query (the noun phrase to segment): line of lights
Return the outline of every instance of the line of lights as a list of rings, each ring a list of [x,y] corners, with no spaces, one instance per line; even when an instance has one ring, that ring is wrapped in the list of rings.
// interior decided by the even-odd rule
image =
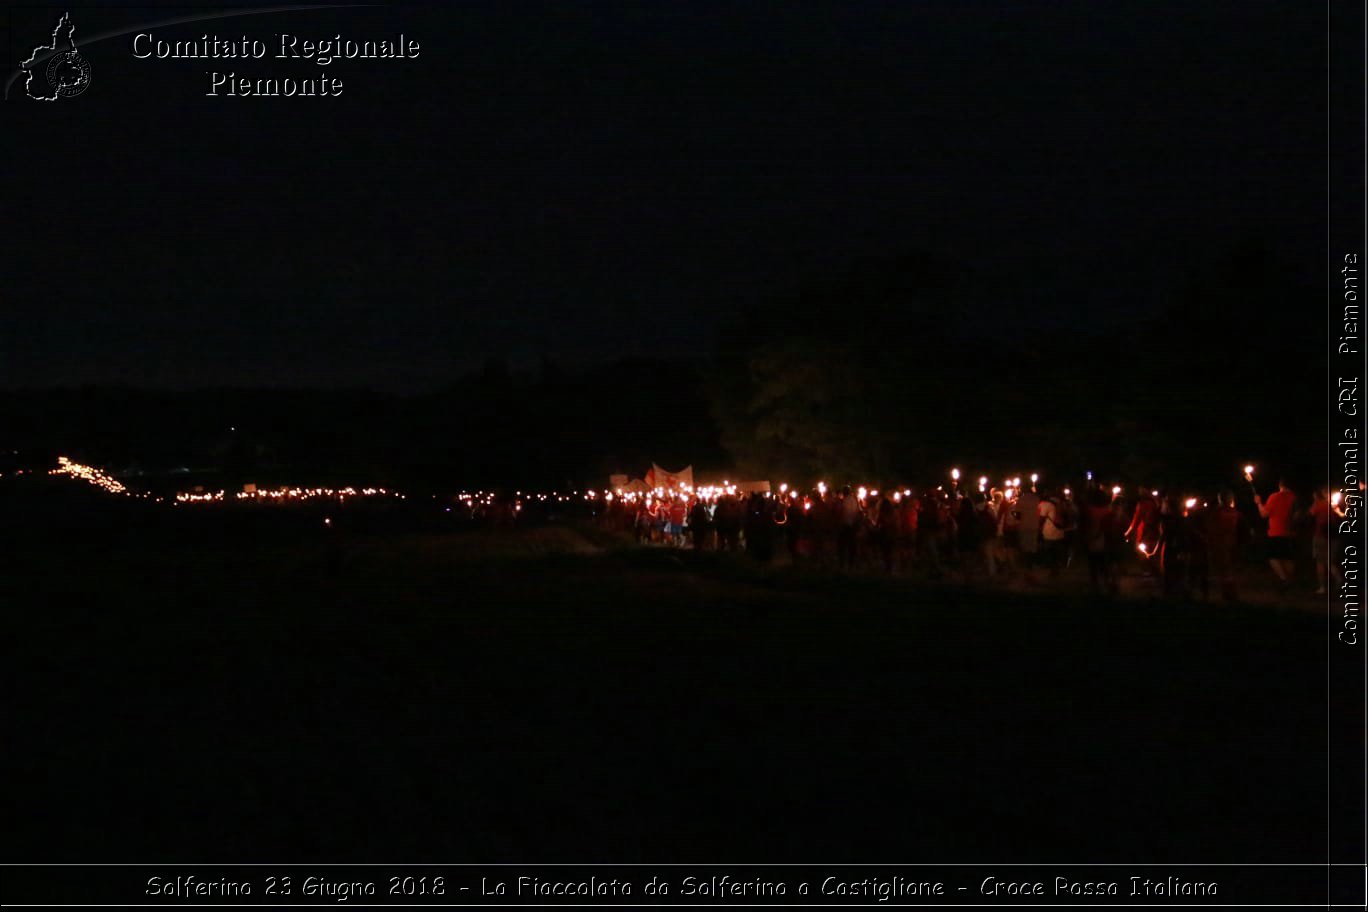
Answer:
[[[381,487],[345,488],[311,487],[283,487],[271,489],[261,489],[249,484],[246,489],[230,496],[223,490],[212,492],[179,492],[170,500],[176,504],[196,504],[221,503],[226,501],[275,503],[329,500],[344,502],[348,499],[385,497],[405,500],[407,495]],[[144,492],[131,490],[102,469],[77,462],[65,456],[57,456],[57,467],[50,470],[48,474],[54,476],[66,476],[89,484],[107,493],[159,502],[168,502],[167,498]]]
[[[743,487],[724,479],[721,483],[696,487],[682,482],[670,488],[660,486],[650,489],[581,490],[541,492],[514,491],[513,510],[520,511],[525,503],[548,503],[599,502],[650,506],[673,502],[714,502],[737,494]],[[225,491],[175,493],[173,504],[266,503],[329,501],[344,503],[349,499],[366,498],[408,499],[404,494],[381,487],[283,487],[263,489],[250,485],[230,495]],[[133,491],[101,469],[58,456],[58,466],[48,474],[72,477],[109,493],[161,502],[168,500],[146,492]],[[824,480],[814,485],[816,497],[805,495],[785,482],[778,485],[778,498],[790,506],[801,502],[805,511],[826,496],[830,488]],[[1001,487],[990,488],[988,475],[978,477],[979,493],[1000,496],[1009,505],[1020,499],[1023,489],[1021,475],[1004,479]],[[472,511],[493,506],[502,496],[494,491],[462,491],[452,499]],[[861,485],[853,491],[861,505],[880,495],[878,489]],[[912,496],[912,488],[890,491],[888,496],[897,504]],[[957,498],[962,471],[956,466],[949,473]],[[1195,510],[1200,500],[1190,496],[1183,501],[1184,512]],[[1254,464],[1243,466],[1245,479],[1253,486]],[[1121,484],[1110,488],[1114,503],[1124,494]],[[1040,473],[1028,475],[1032,491],[1039,484]],[[943,499],[952,496],[941,487],[936,490]],[[766,498],[776,497],[770,490],[761,491]],[[1070,488],[1061,489],[1065,497],[1073,496]],[[1338,491],[1332,499],[1332,506],[1338,506]],[[1150,492],[1155,499],[1161,493],[1156,489]]]
[[[343,503],[349,498],[389,497],[399,499],[406,499],[405,495],[380,487],[369,487],[361,488],[349,487],[337,489],[325,487],[283,487],[272,489],[251,488],[232,494],[231,499],[239,502],[257,502],[274,503],[325,500],[337,500]],[[225,490],[205,493],[183,492],[175,495],[175,503],[219,503],[230,499]]]
[[[99,468],[75,462],[67,457],[59,456],[57,460],[59,466],[49,471],[50,475],[65,475],[94,486],[108,493],[126,496],[151,497],[146,494],[136,494],[128,489],[120,482]]]

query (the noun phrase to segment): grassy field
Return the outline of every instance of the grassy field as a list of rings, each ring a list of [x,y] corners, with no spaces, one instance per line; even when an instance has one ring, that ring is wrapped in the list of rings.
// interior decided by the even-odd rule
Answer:
[[[1272,606],[1200,606],[1147,599],[1095,600],[1080,592],[1000,592],[750,566],[743,558],[622,547],[600,535],[564,528],[501,533],[267,536],[164,529],[152,525],[10,537],[2,580],[9,674],[7,854],[14,861],[880,861],[1315,861],[1324,842],[1324,615]]]

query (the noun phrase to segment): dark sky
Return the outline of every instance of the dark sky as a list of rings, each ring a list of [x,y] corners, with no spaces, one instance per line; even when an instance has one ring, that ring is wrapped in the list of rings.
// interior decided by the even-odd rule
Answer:
[[[1112,323],[1157,310],[1191,266],[1253,239],[1316,284],[1324,236],[1324,18],[1318,4],[1303,2],[1075,2],[589,3],[468,2],[267,15],[150,29],[165,40],[249,34],[274,46],[276,32],[366,40],[403,33],[423,44],[417,61],[136,61],[127,35],[80,48],[92,65],[92,86],[82,97],[41,104],[24,98],[22,78],[4,103],[5,245],[0,387],[122,383],[150,386],[305,385],[421,389],[497,355],[528,362],[545,353],[574,365],[631,354],[705,353],[727,313],[874,254],[926,249],[959,265],[981,293],[966,317],[1049,327]],[[16,9],[9,15],[11,67],[45,40],[62,9],[71,9],[77,39],[201,10],[173,7]],[[346,84],[341,98],[205,98],[207,69],[265,76],[334,75]]]

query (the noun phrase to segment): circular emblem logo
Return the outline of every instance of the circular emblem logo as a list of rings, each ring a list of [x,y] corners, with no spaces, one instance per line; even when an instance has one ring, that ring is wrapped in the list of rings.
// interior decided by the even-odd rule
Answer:
[[[72,50],[54,55],[47,64],[46,77],[56,96],[61,97],[72,97],[82,94],[90,85],[90,64],[79,52]]]

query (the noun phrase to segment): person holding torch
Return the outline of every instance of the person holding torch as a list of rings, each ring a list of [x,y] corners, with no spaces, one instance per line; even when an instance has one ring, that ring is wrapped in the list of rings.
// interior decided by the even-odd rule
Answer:
[[[1235,602],[1237,598],[1235,571],[1238,563],[1238,553],[1241,540],[1247,530],[1245,518],[1237,507],[1235,494],[1229,490],[1223,490],[1217,495],[1215,508],[1203,512],[1201,533],[1205,541],[1209,566],[1209,575],[1215,577],[1221,588],[1223,598],[1228,602]]]
[[[1020,490],[1015,503],[1015,509],[1018,519],[1018,545],[1028,576],[1037,565],[1039,548],[1041,522],[1040,511],[1040,499],[1035,490]]]
[[[1147,492],[1142,486],[1137,488],[1137,494],[1131,520],[1123,536],[1127,541],[1134,540],[1138,551],[1147,558],[1155,555],[1158,551],[1160,541],[1160,506],[1154,494]],[[1147,572],[1151,572],[1151,568],[1147,564]]]
[[[1255,490],[1254,499],[1260,516],[1268,520],[1267,537],[1267,552],[1270,565],[1279,581],[1285,584],[1291,582],[1295,573],[1294,550],[1294,515],[1296,496],[1285,479],[1279,479],[1278,490],[1265,501]],[[1252,473],[1247,472],[1247,477],[1252,477]]]
[[[1326,486],[1316,490],[1310,512],[1313,524],[1312,552],[1316,570],[1316,595],[1324,595],[1329,577],[1328,570],[1331,563],[1328,558],[1330,551],[1331,521],[1343,515],[1340,506],[1341,495],[1336,491],[1332,496]],[[1337,580],[1341,570],[1339,564],[1333,564]]]

